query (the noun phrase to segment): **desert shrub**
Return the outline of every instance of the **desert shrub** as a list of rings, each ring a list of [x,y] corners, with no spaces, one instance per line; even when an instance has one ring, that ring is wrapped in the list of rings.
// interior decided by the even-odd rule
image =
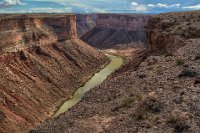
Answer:
[[[182,30],[182,27],[178,27],[178,30]]]
[[[189,65],[188,64],[184,64],[183,67],[189,67]]]
[[[188,123],[186,122],[186,118],[185,114],[184,116],[182,112],[175,110],[176,111],[172,111],[170,114],[167,119],[167,123],[171,125],[174,129],[174,131],[175,133],[179,133],[184,131],[188,131],[188,130],[190,127]]]
[[[185,60],[183,59],[177,59],[176,62],[177,65],[180,66],[185,64]]]
[[[138,77],[141,79],[146,78],[148,76],[144,74],[140,74]]]
[[[134,113],[134,117],[137,119],[142,119],[149,118],[147,117],[151,114],[149,113],[158,113],[160,112],[162,108],[161,103],[157,96],[153,93],[150,93],[146,96],[144,96],[136,109]]]
[[[133,101],[133,99],[132,98],[128,98],[124,100],[115,107],[112,109],[110,110],[113,112],[117,111],[122,108],[130,108]]]
[[[0,122],[2,122],[6,117],[3,111],[1,109],[0,111]]]
[[[181,122],[177,123],[176,123],[174,127],[174,133],[180,133],[184,131],[188,131],[188,130],[190,127],[187,123]]]
[[[187,25],[191,25],[191,23],[189,22],[187,23],[185,24]]]
[[[36,52],[36,54],[46,56],[51,57],[51,56],[46,50],[41,48],[40,46],[36,46],[35,54]]]
[[[190,21],[190,18],[188,18],[184,21]]]
[[[173,54],[169,52],[165,54],[165,57],[173,56]]]
[[[197,72],[188,68],[183,70],[182,70],[178,77],[193,77],[197,76]]]
[[[185,31],[185,34],[184,32],[183,37],[187,38],[191,38],[193,36],[187,31]]]
[[[200,60],[200,52],[195,58],[195,60]]]
[[[19,53],[20,59],[22,60],[26,60],[27,58],[27,57],[24,51],[21,50]]]
[[[196,76],[195,83],[196,84],[200,84],[200,76],[198,76],[197,78]]]

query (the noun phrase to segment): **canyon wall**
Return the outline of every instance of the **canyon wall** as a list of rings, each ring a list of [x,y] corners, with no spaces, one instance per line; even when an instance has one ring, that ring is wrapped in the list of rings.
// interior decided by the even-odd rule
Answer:
[[[97,28],[108,28],[119,29],[128,30],[132,31],[143,30],[146,23],[148,22],[149,16],[137,15],[131,15],[115,14],[98,14],[96,25]]]
[[[76,15],[61,15],[30,14],[28,15],[1,15],[0,18],[0,119],[0,133],[9,133],[13,132],[18,133],[28,132],[32,128],[51,116],[56,109],[65,99],[69,99],[77,88],[87,81],[94,72],[98,70],[109,61],[105,56],[105,55],[97,51],[78,38],[76,27]]]
[[[141,46],[141,42],[143,46],[146,47],[147,41],[147,36],[144,27],[147,24],[149,17],[148,15],[134,15],[114,14],[97,14],[96,21],[96,27],[90,30],[80,38],[93,46],[99,48],[128,47],[137,47]]]
[[[186,45],[186,41],[185,40],[193,38],[199,38],[200,36],[200,11],[192,11],[190,12],[168,13],[156,15],[150,18],[148,23],[145,27],[146,30],[148,35],[148,50],[151,52],[159,52],[164,53],[162,52],[172,53],[177,49],[181,47]]]
[[[96,26],[96,22],[97,16],[96,14],[78,14],[76,15],[77,19],[77,28],[78,36],[80,37],[82,36],[90,30]]]

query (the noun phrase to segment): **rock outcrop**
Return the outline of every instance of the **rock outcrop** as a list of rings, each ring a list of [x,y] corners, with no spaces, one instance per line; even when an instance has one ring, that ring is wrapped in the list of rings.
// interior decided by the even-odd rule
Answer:
[[[105,56],[105,55],[97,51],[78,38],[76,27],[76,15],[47,15],[43,14],[39,15],[36,14],[30,15],[1,15],[0,18],[0,119],[0,133],[9,133],[13,132],[20,133],[26,132],[51,116],[59,105],[66,99],[70,98],[75,90],[89,79],[90,75],[97,71],[109,61]]]
[[[120,45],[125,46],[128,44],[133,47],[137,47],[137,43],[135,46],[135,42],[142,42],[145,47],[147,43],[147,37],[146,33],[144,29],[144,25],[147,24],[149,17],[148,15],[133,15],[113,14],[97,14],[96,22],[96,26],[80,38],[85,41],[91,45],[98,48],[112,48]]]

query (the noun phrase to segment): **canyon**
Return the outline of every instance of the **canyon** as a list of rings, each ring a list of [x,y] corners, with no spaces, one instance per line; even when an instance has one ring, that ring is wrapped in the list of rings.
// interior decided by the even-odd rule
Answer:
[[[200,119],[199,114],[200,108],[199,101],[200,97],[199,93],[200,87],[199,77],[200,71],[200,44],[199,33],[200,11],[194,11],[190,12],[168,13],[151,16],[144,28],[147,35],[147,49],[138,49],[130,53],[127,62],[118,70],[110,76],[100,85],[95,87],[87,93],[79,103],[58,117],[49,120],[39,126],[35,129],[30,131],[32,133],[45,133],[54,132],[61,133],[65,132],[76,133],[76,132],[91,133],[95,132],[99,133],[106,132],[110,133],[114,132],[118,133],[125,132],[160,133],[167,132],[172,133],[199,132],[200,128]],[[123,54],[119,56],[124,56]]]
[[[0,76],[0,115],[1,119],[0,132],[7,133],[11,132],[50,133],[52,132],[59,133],[67,132],[72,133],[82,132],[80,133],[100,133],[104,132],[113,133],[130,132],[159,133],[168,132],[172,133],[199,132],[200,128],[200,107],[199,103],[200,95],[200,34],[200,11],[167,13],[154,15],[137,14],[54,14],[0,15]],[[57,117],[52,117],[56,111],[65,100],[72,98],[76,89],[82,86],[91,78],[94,73],[99,71],[109,63],[109,59],[102,51],[106,53],[113,54],[124,59],[124,65],[109,75],[105,81],[93,88],[84,95],[81,101],[67,111],[61,114]]]
[[[78,38],[76,27],[76,15],[64,15],[62,14],[58,15],[32,14],[30,15],[1,15],[0,18],[0,70],[0,115],[1,119],[0,123],[0,132],[4,133],[11,132],[27,132],[32,128],[51,116],[57,108],[66,99],[70,99],[77,88],[86,82],[94,72],[98,71],[110,61],[105,55],[91,47],[87,44]]]

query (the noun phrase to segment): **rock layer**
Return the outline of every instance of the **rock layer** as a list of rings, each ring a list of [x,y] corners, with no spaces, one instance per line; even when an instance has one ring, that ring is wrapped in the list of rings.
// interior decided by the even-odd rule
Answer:
[[[96,21],[97,15],[95,14],[78,14],[76,15],[77,19],[77,28],[78,36],[80,37],[82,36],[90,30],[96,26]]]
[[[96,26],[80,38],[85,41],[91,45],[98,48],[112,48],[120,45],[125,47],[128,44],[133,47],[137,47],[137,43],[136,45],[135,42],[142,42],[145,47],[147,43],[147,37],[146,33],[144,29],[144,25],[148,22],[149,16],[145,15],[133,15],[113,14],[97,14],[96,21]]]
[[[76,19],[75,15],[39,15],[36,14],[32,15],[10,15],[6,16],[2,15],[0,17],[0,69],[0,118],[1,116],[0,125],[0,132],[4,133],[11,132],[20,132],[18,133],[26,132],[51,116],[53,112],[64,100],[70,98],[77,87],[78,87],[88,80],[91,74],[100,69],[108,60],[103,54],[97,51],[78,38],[76,28]]]

